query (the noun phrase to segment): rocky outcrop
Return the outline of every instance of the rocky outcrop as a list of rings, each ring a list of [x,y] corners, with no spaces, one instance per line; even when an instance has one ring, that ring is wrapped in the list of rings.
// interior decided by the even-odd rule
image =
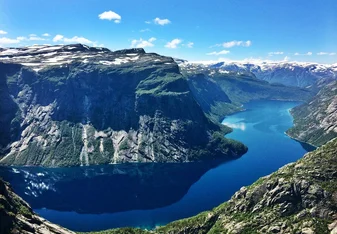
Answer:
[[[315,146],[320,146],[324,144],[328,141],[336,137],[337,137],[337,82],[335,81],[325,87],[314,97],[307,103],[292,109],[291,112],[294,118],[294,126],[286,132],[287,134],[296,139],[300,141],[305,142],[311,144]]]
[[[89,47],[82,45],[68,45],[66,46],[37,46],[15,49],[8,49],[0,53],[1,105],[0,119],[1,123],[0,164],[10,165],[72,166],[132,162],[184,162],[218,158],[225,160],[240,156],[246,152],[247,148],[241,144],[223,137],[229,130],[209,120],[205,115],[191,93],[185,78],[180,74],[178,65],[171,58],[145,52],[141,49],[132,49],[112,52],[107,49]]]
[[[0,233],[27,234],[76,234],[73,232],[51,223],[44,219],[36,215],[31,209],[28,204],[19,197],[14,193],[9,185],[5,182],[0,179]]]

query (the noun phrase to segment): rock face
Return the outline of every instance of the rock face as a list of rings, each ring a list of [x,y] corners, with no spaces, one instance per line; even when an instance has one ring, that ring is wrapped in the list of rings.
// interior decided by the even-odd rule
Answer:
[[[261,178],[249,187],[244,187],[235,193],[229,201],[210,211],[204,212],[194,217],[174,222],[154,231],[158,233],[263,233],[336,233],[337,227],[337,138],[318,149],[312,152],[307,154],[301,159],[295,163],[288,164],[269,176]]]
[[[317,146],[320,146],[333,138],[337,137],[337,82],[335,81],[325,87],[314,97],[308,102],[291,110],[291,114],[293,115],[294,119],[294,126],[290,129],[287,132],[290,136],[301,141]]]
[[[8,49],[0,52],[0,92],[1,102],[0,111],[1,132],[0,151],[1,155],[0,164],[13,165],[73,166],[112,163],[137,162],[182,162],[216,158],[228,159],[242,155],[247,149],[240,143],[223,138],[224,129],[207,118],[191,93],[186,80],[179,72],[179,68],[172,58],[146,53],[141,49],[133,49],[112,52],[103,48],[94,48],[81,45],[69,45],[67,46],[35,46],[17,49]]]
[[[76,234],[73,232],[68,230],[54,224],[53,224],[38,216],[32,211],[28,204],[19,197],[14,193],[9,185],[5,182],[0,179],[0,233],[27,234],[33,233],[40,234]]]
[[[223,67],[211,66],[207,66],[200,64],[190,64],[185,62],[179,64],[183,75],[187,78],[190,88],[204,112],[217,121],[221,121],[224,116],[238,111],[242,110],[242,104],[254,100],[259,100],[263,99],[274,100],[304,101],[309,99],[314,93],[306,89],[295,87],[289,87],[279,84],[271,84],[267,82],[256,78],[256,77],[252,72],[246,71],[235,72],[223,70]]]

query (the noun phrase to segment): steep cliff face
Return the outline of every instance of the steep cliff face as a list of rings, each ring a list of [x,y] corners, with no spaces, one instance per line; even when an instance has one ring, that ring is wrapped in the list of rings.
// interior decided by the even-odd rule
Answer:
[[[317,146],[320,146],[333,138],[337,137],[337,81],[331,83],[325,87],[314,97],[308,102],[291,110],[291,114],[293,115],[294,119],[294,126],[286,132],[290,135],[290,136],[301,141]]]
[[[106,49],[88,47],[81,45],[71,45],[67,46],[36,46],[18,49],[9,49],[0,53],[1,61],[1,103],[0,121],[4,124],[1,130],[2,139],[0,146],[2,154],[1,164],[12,165],[68,166],[131,162],[181,162],[215,158],[228,159],[242,155],[247,149],[242,144],[220,137],[217,132],[225,133],[222,128],[207,118],[191,93],[186,81],[179,71],[177,64],[171,58],[146,53],[141,49],[135,49],[112,52]]]
[[[0,233],[27,234],[33,233],[40,234],[74,234],[74,232],[68,230],[51,223],[40,217],[35,214],[31,209],[28,204],[15,194],[7,183],[0,179]]]

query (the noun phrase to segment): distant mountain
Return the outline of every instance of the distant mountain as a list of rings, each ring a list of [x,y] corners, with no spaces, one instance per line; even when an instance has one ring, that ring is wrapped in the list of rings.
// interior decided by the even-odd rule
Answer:
[[[311,88],[312,90],[316,90],[322,87],[326,84],[332,81],[337,79],[337,64],[328,65],[313,63],[289,62],[267,62],[251,63],[229,62],[218,62],[220,63],[208,64],[204,64],[204,67],[211,68],[216,68],[223,72],[236,72],[245,73],[250,72],[254,74],[258,79],[267,81],[271,83],[275,83],[282,84],[288,86],[292,86],[304,88]],[[180,65],[197,66],[193,63],[181,62]]]
[[[286,132],[290,135],[290,136],[301,141],[309,143],[316,146],[320,146],[324,144],[333,138],[337,137],[337,81],[334,81],[326,86],[314,97],[308,102],[291,110],[291,114],[293,115],[294,119],[294,126]]]
[[[130,49],[113,52],[107,49],[75,44],[76,45],[42,46],[35,46],[20,48],[10,48],[0,52],[0,158],[0,164],[9,165],[75,166],[114,163],[137,162],[184,162],[218,158],[226,160],[242,155],[247,149],[242,144],[222,137],[231,130],[209,120],[191,94],[187,81],[179,71],[178,65],[170,58],[151,53],[147,53],[142,49]]]
[[[187,78],[189,86],[196,99],[205,112],[211,117],[219,122],[227,115],[242,110],[242,104],[254,100],[262,100],[260,99],[273,100],[304,101],[309,99],[314,93],[313,91],[303,88],[286,86],[281,84],[271,84],[267,82],[256,78],[256,77],[252,72],[244,71],[239,72],[229,71],[225,71],[215,65],[190,64],[185,62],[186,63],[179,63],[180,69],[183,75]]]

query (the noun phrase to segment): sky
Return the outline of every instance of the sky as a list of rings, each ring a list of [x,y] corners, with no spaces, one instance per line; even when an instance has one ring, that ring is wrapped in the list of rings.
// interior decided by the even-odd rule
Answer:
[[[337,0],[210,0],[206,1],[196,0],[170,0],[166,1],[152,0],[21,0],[0,0],[0,47],[18,47],[36,44],[61,44],[82,43],[91,46],[103,46],[113,50],[135,47],[143,47],[146,51],[193,61],[217,60],[260,60],[293,61],[328,63],[337,63]]]

